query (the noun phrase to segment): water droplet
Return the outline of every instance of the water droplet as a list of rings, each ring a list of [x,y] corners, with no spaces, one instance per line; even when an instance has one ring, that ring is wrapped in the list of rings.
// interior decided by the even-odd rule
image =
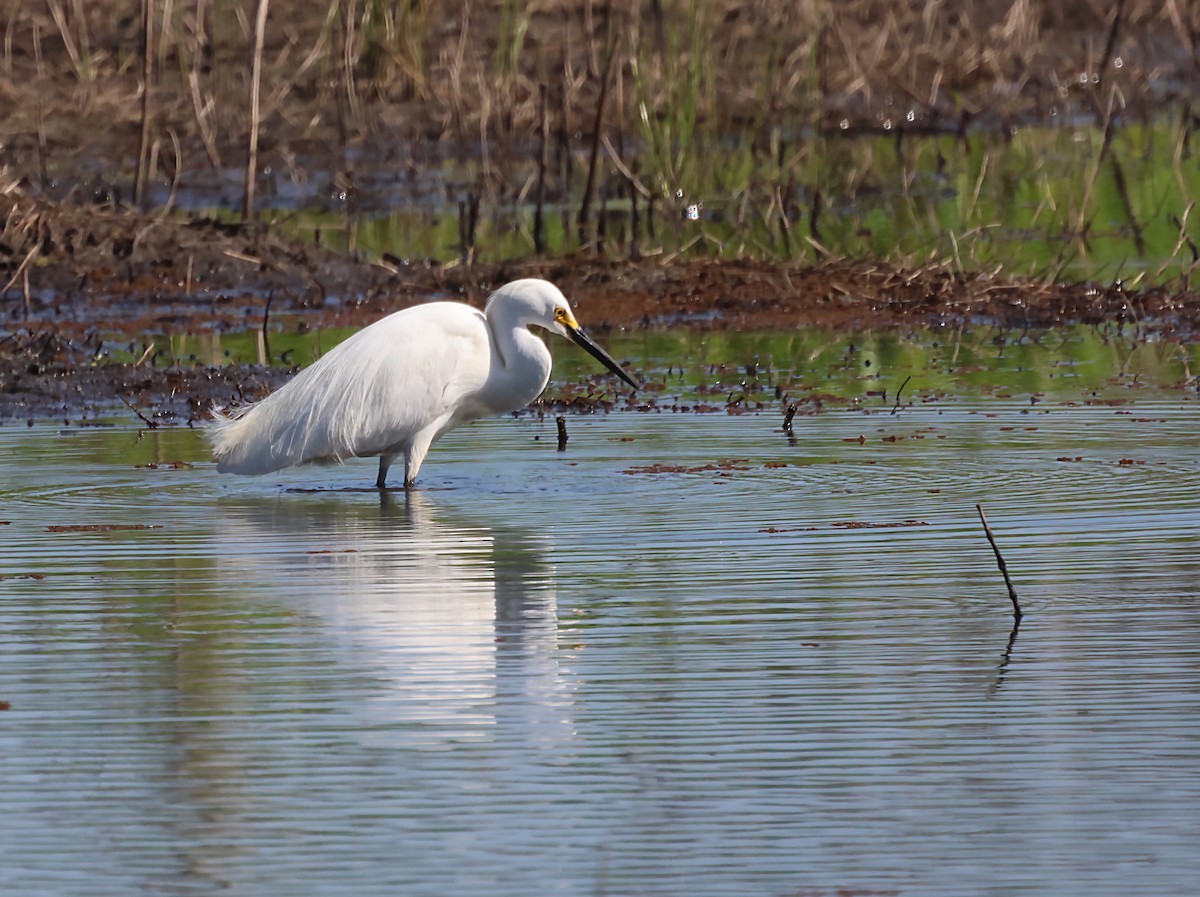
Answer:
[[[907,122],[914,122],[916,117],[915,111],[910,109],[907,113],[906,118]]]
[[[1083,84],[1087,84],[1089,80],[1087,72],[1082,72],[1079,76],[1079,83]]]
[[[892,123],[891,119],[884,119],[883,126],[884,130],[892,130]]]
[[[688,219],[694,221],[699,220],[700,216],[700,212],[702,207],[702,203],[698,203],[687,206],[686,215]]]
[[[1114,67],[1119,69],[1123,67],[1124,63],[1122,57],[1118,56],[1113,61]]]
[[[848,130],[850,126],[848,119],[842,119],[840,122],[840,128],[843,130]]]
[[[1092,73],[1090,79],[1092,84],[1096,84],[1100,82],[1100,77],[1098,73]]]
[[[682,199],[684,195],[682,189],[677,189],[676,194],[676,198],[678,199]]]

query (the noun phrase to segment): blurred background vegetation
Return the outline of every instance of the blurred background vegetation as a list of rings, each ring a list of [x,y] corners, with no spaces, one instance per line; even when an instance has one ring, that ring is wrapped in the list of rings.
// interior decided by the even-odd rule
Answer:
[[[396,266],[416,258],[448,263],[576,253],[635,257],[713,256],[798,262],[848,258],[1052,279],[1064,277],[1190,288],[1200,240],[1192,215],[1200,179],[1192,154],[1200,60],[1200,5],[1182,0],[907,0],[707,0],[574,0],[519,3],[514,0],[5,0],[0,5],[0,191],[52,201],[272,220],[285,230]]]

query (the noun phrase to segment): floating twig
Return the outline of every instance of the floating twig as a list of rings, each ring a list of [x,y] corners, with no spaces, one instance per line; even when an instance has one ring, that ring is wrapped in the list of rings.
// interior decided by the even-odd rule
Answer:
[[[1008,572],[1006,563],[997,544],[981,504],[977,503],[976,508],[980,518],[987,538],[995,554],[999,569],[1003,576],[1014,610],[1013,617],[1019,621],[1023,615],[1019,602],[1018,596]]]
[[[569,437],[568,436],[565,417],[561,415],[555,417],[557,429],[557,450],[561,452],[565,451]]]

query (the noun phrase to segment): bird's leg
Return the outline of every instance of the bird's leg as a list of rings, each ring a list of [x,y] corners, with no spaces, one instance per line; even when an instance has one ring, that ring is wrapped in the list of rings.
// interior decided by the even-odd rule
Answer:
[[[427,427],[415,435],[410,441],[404,452],[405,468],[404,486],[407,490],[413,488],[418,472],[427,453],[433,441],[442,429],[442,422],[438,421],[435,425]]]
[[[389,455],[380,455],[379,470],[376,483],[376,488],[382,490],[386,489],[386,477],[391,464],[396,457],[393,453]]]

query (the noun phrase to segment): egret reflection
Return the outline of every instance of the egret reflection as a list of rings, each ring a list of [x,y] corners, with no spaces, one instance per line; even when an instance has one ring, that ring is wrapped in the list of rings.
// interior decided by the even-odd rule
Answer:
[[[556,594],[549,542],[535,531],[464,522],[427,495],[413,492],[362,499],[322,494],[223,504],[217,538],[230,547],[222,570],[237,583],[253,582],[260,599],[284,602],[314,637],[323,639],[340,672],[355,682],[341,711],[352,713],[362,739],[394,745],[432,747],[496,738],[496,728],[515,715],[522,735],[545,745],[569,736],[570,686],[559,667]]]

